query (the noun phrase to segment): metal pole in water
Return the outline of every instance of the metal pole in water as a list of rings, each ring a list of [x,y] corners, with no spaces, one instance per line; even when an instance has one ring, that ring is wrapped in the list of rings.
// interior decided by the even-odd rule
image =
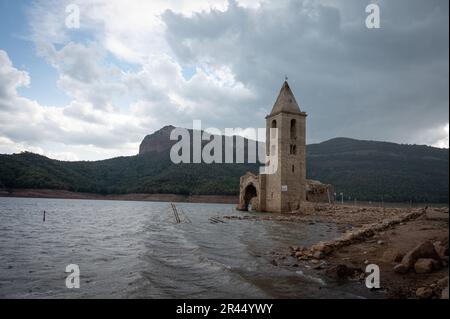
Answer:
[[[43,216],[43,222],[45,222],[46,212],[44,209]]]

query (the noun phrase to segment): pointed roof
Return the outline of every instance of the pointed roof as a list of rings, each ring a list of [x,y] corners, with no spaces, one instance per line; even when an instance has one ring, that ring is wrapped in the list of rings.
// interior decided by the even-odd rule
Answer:
[[[282,112],[293,113],[302,113],[298,104],[297,103],[293,93],[290,88],[288,83],[287,80],[283,83],[283,85],[278,96],[276,101],[270,114],[270,116],[275,115]]]

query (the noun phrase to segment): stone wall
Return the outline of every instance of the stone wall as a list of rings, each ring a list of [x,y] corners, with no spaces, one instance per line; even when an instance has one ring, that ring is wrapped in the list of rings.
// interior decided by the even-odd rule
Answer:
[[[335,201],[334,193],[334,189],[333,185],[329,184],[324,184],[318,181],[310,180],[306,180],[306,200],[310,202],[317,203],[334,203]]]

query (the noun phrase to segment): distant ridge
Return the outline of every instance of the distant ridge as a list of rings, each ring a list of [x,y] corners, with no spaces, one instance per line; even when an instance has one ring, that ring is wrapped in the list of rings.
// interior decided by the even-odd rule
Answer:
[[[186,164],[176,165],[171,162],[169,156],[170,149],[174,142],[169,140],[170,132],[174,126],[165,127],[145,137],[140,146],[139,155],[91,162],[67,162],[54,160],[32,153],[25,153],[9,155],[0,155],[0,188],[31,189],[55,189],[98,194],[127,194],[134,193],[196,195],[237,195],[239,191],[239,178],[248,171],[257,172],[259,165],[253,164]],[[365,141],[339,137],[320,143],[307,145],[307,178],[333,184],[338,193],[343,192],[345,196],[365,200],[379,201],[382,197],[385,201],[407,202],[411,200],[418,202],[433,202],[448,203],[449,150],[419,145],[405,145],[387,142]]]

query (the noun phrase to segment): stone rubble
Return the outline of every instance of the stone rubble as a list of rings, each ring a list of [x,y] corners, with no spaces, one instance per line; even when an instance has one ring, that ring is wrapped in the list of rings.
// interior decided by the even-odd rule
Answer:
[[[410,269],[414,269],[416,273],[421,274],[431,273],[432,271],[441,269],[443,265],[444,266],[448,265],[448,242],[446,247],[440,242],[433,243],[430,241],[425,241],[417,246],[406,254],[403,258],[400,264],[399,264],[394,267],[394,271],[400,274],[407,273]]]
[[[318,259],[322,259],[337,249],[365,240],[374,236],[374,235],[391,227],[410,220],[415,219],[425,214],[427,210],[415,210],[402,215],[393,217],[374,224],[367,225],[355,230],[348,231],[341,237],[335,240],[327,241],[323,241],[307,249],[303,248],[301,249],[291,250],[291,255],[303,260],[313,258]]]

